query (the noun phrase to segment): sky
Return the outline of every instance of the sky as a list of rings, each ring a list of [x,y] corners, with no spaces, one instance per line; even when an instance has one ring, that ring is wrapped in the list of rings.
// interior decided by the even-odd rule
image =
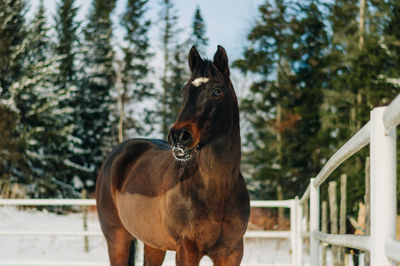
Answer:
[[[240,57],[245,46],[247,35],[251,28],[254,24],[258,15],[258,6],[266,0],[173,0],[179,18],[178,23],[178,27],[188,31],[191,26],[195,9],[197,5],[200,7],[201,12],[206,24],[207,37],[209,38],[209,45],[207,53],[204,57],[212,58],[218,44],[224,46],[231,61]],[[155,22],[158,17],[158,13],[160,9],[159,4],[161,0],[149,0],[149,8],[147,16]],[[78,16],[78,20],[84,20],[90,7],[92,1],[77,0],[76,5],[80,8]],[[153,24],[150,33],[150,39],[153,45],[153,49],[157,50],[160,46],[158,26]],[[47,16],[51,19],[55,16],[56,4],[60,1],[52,0],[43,0],[47,10]],[[117,22],[126,5],[126,0],[117,0],[117,6],[113,16],[113,21]],[[114,23],[114,32],[116,45],[122,41],[123,32],[117,23]],[[28,1],[32,6],[31,11],[36,10],[39,0]]]

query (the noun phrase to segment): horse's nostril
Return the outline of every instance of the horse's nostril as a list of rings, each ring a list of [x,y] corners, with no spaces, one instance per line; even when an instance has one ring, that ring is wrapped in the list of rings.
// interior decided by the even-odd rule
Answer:
[[[192,137],[191,133],[187,130],[183,128],[179,131],[178,138],[179,142],[181,142],[181,144],[186,145],[184,146],[190,145],[192,141]]]

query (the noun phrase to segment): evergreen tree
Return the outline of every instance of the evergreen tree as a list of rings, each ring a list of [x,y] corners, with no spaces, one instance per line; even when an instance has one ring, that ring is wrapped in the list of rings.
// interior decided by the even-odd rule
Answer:
[[[209,40],[206,36],[206,26],[199,7],[197,5],[193,19],[192,28],[192,32],[189,41],[191,45],[195,45],[198,51],[202,54],[204,54]]]
[[[391,0],[386,3],[383,3],[379,10],[382,10],[385,15],[380,23],[382,26],[382,30],[384,38],[384,43],[385,44],[381,45],[385,53],[385,61],[387,66],[383,69],[384,73],[379,77],[385,78],[387,83],[389,83],[393,86],[398,89],[400,86],[399,75],[400,77],[400,47],[399,43],[400,37],[400,26],[398,22],[400,18],[400,2],[395,0]]]
[[[291,178],[283,162],[283,152],[284,134],[293,129],[298,120],[297,115],[292,113],[289,108],[293,102],[293,95],[295,88],[291,81],[292,71],[288,57],[292,35],[290,31],[290,19],[287,7],[283,1],[277,0],[272,3],[269,1],[259,7],[259,19],[247,37],[251,44],[245,50],[243,59],[238,60],[233,64],[245,73],[252,72],[256,80],[251,85],[249,94],[241,103],[242,116],[249,124],[248,131],[245,135],[246,142],[244,144],[246,148],[243,158],[245,168],[251,176],[253,184],[258,188],[253,191],[253,196],[263,198],[271,197],[276,198],[277,187]]]
[[[170,126],[175,122],[180,110],[182,103],[182,88],[187,80],[189,79],[189,76],[187,64],[187,57],[186,48],[189,47],[186,43],[178,44],[174,47],[170,64],[171,73],[167,80],[166,85],[169,89],[168,90],[166,102],[168,107],[167,109],[169,114],[167,120]]]
[[[19,1],[9,0],[0,1],[0,122],[0,130],[2,136],[0,142],[0,178],[6,178],[13,182],[16,177],[26,176],[27,170],[23,154],[23,142],[17,131],[17,126],[19,118],[15,104],[14,97],[14,93],[11,89],[14,83],[22,82],[23,72],[23,61],[26,43],[26,36],[27,32],[25,26],[26,1],[22,0]]]
[[[57,6],[57,15],[55,18],[55,25],[57,37],[57,43],[55,49],[57,54],[63,57],[60,61],[58,80],[57,82],[62,90],[68,90],[68,87],[73,86],[77,79],[76,58],[78,37],[77,36],[77,31],[79,27],[79,23],[76,21],[76,17],[78,10],[78,8],[74,6],[76,0],[60,0]]]
[[[315,1],[306,2],[298,5],[278,0],[272,3],[268,2],[260,7],[260,18],[256,25],[251,31],[248,38],[251,43],[244,53],[244,59],[236,60],[235,65],[244,72],[251,72],[258,81],[251,84],[250,93],[242,103],[245,119],[249,124],[249,129],[246,135],[246,151],[244,161],[252,175],[253,183],[258,184],[259,189],[253,192],[255,196],[263,198],[267,197],[276,198],[276,193],[283,188],[284,196],[290,198],[302,192],[308,184],[309,178],[317,173],[320,167],[320,160],[317,148],[319,144],[318,137],[320,126],[319,108],[322,102],[322,90],[325,79],[323,72],[324,66],[323,53],[326,48],[328,41],[322,14]],[[299,13],[303,15],[298,17],[294,15]]]
[[[185,76],[183,76],[185,67],[183,66],[184,54],[186,58],[186,51],[182,49],[182,45],[179,41],[179,29],[176,28],[178,18],[176,14],[176,10],[172,1],[173,0],[163,0],[161,3],[160,19],[161,25],[163,62],[163,74],[161,80],[162,90],[160,102],[162,107],[158,110],[159,117],[161,118],[161,133],[166,138],[170,127],[175,121],[180,107],[181,89],[184,84]]]
[[[8,0],[0,1],[0,73],[1,71],[0,80],[0,98],[3,99],[10,96],[9,91],[8,90],[12,83],[20,79],[23,75],[23,69],[22,65],[26,46],[26,41],[25,43],[27,32],[25,27],[26,1],[22,0],[16,1]]]
[[[299,191],[303,191],[308,184],[309,178],[315,176],[321,168],[321,155],[320,147],[324,145],[324,140],[320,138],[321,120],[319,111],[323,101],[323,90],[326,85],[326,76],[325,72],[326,66],[326,51],[329,44],[326,29],[324,22],[325,18],[317,1],[311,0],[309,1],[304,1],[297,6],[297,13],[303,13],[302,18],[291,21],[291,28],[294,37],[292,47],[296,47],[290,53],[290,60],[294,74],[291,79],[296,88],[296,93],[292,107],[293,111],[299,119],[294,130],[290,131],[286,134],[283,158],[286,158],[286,163],[291,169],[292,175],[297,177],[291,186],[287,187],[294,197]]]
[[[122,49],[124,54],[123,67],[121,75],[122,85],[121,99],[122,117],[120,122],[122,137],[126,135],[125,131],[128,127],[131,132],[134,136],[143,135],[152,128],[145,128],[150,125],[149,121],[152,110],[146,109],[141,113],[140,120],[135,119],[135,116],[139,110],[140,103],[154,95],[153,89],[154,85],[149,79],[150,67],[148,63],[152,56],[149,50],[150,46],[148,36],[148,32],[150,25],[150,20],[146,20],[144,17],[148,0],[129,0],[127,3],[127,8],[121,19],[121,24],[124,28],[126,33],[124,39],[126,44]],[[136,106],[133,110],[131,109],[127,112],[128,105]],[[142,120],[147,121],[147,123],[143,124]]]
[[[55,182],[58,171],[63,165],[63,156],[57,152],[57,144],[67,142],[65,137],[68,133],[62,125],[57,124],[63,115],[59,108],[59,98],[53,86],[53,80],[54,80],[57,58],[52,55],[52,45],[49,34],[49,28],[47,24],[43,2],[41,0],[38,10],[30,24],[28,39],[29,46],[24,62],[24,67],[25,73],[24,79],[28,81],[23,84],[19,84],[14,87],[16,105],[20,119],[18,127],[18,131],[22,138],[25,144],[24,151],[30,174],[19,180],[29,185],[29,192],[35,197],[52,196],[59,195],[63,188],[59,188]]]
[[[75,129],[76,125],[77,112],[79,104],[77,97],[78,78],[77,67],[78,39],[77,32],[80,24],[75,20],[78,10],[75,6],[75,0],[61,0],[57,5],[57,13],[55,17],[55,25],[57,37],[55,47],[55,54],[61,58],[58,64],[56,78],[54,84],[58,97],[59,105],[62,115],[58,121],[58,125],[68,130],[69,134],[65,136],[66,141],[57,144],[57,151],[64,159],[64,165],[59,167],[57,177],[58,182],[67,188],[71,188],[76,173],[75,169],[71,163],[75,152],[79,146],[75,138],[72,137],[72,133]],[[72,189],[64,189],[68,191]]]
[[[94,188],[97,171],[103,161],[105,154],[109,152],[111,148],[115,143],[111,130],[112,126],[111,116],[112,114],[112,101],[110,93],[114,88],[114,80],[115,76],[113,65],[114,52],[111,45],[112,33],[112,27],[111,14],[115,6],[115,1],[103,0],[93,0],[89,15],[88,22],[83,31],[84,37],[82,60],[80,82],[76,97],[79,104],[76,108],[76,127],[72,137],[78,146],[75,150],[75,154],[70,163],[70,165],[76,169],[76,178],[80,179],[84,187],[89,190],[93,190]]]

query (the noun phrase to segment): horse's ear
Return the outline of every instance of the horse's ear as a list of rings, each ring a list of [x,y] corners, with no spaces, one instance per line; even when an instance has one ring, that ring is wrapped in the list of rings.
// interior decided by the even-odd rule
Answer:
[[[195,46],[193,45],[189,53],[188,60],[189,65],[190,69],[191,72],[193,73],[196,68],[203,60],[199,54]]]
[[[214,61],[214,64],[219,70],[221,72],[226,76],[229,77],[230,73],[229,67],[228,64],[228,60],[227,55],[224,48],[222,46],[218,45],[216,53],[215,53],[213,61]]]

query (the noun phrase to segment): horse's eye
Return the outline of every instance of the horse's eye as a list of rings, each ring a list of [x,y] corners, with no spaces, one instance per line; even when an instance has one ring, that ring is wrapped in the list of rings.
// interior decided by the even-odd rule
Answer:
[[[222,90],[218,88],[214,88],[212,91],[212,96],[217,98],[221,96],[222,94]]]

